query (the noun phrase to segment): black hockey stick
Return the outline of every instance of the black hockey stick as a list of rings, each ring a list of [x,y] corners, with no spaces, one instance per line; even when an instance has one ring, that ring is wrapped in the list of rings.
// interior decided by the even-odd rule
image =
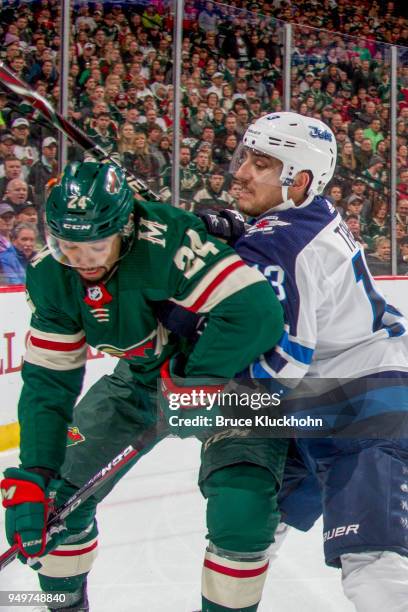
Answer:
[[[110,461],[61,506],[57,508],[53,514],[51,514],[47,523],[47,533],[49,533],[50,528],[57,523],[65,518],[109,480],[120,470],[137,457],[138,461],[150,448],[154,444],[164,438],[170,433],[167,424],[164,420],[159,419],[157,424],[143,432],[134,443],[129,445]],[[17,557],[19,550],[18,544],[14,544],[0,556],[0,571],[2,570]]]
[[[144,181],[136,177],[121,165],[114,157],[110,155],[91,138],[78,127],[54,109],[50,103],[42,96],[16,75],[0,60],[0,84],[23,99],[42,114],[52,126],[64,133],[69,139],[94,157],[97,161],[113,163],[121,168],[131,189],[136,193],[148,200],[161,201],[160,196],[148,187]]]

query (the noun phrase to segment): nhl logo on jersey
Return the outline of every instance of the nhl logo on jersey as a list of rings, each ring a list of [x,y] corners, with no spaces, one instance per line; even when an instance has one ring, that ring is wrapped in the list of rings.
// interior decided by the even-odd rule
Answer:
[[[100,284],[93,286],[87,288],[87,294],[83,301],[92,308],[90,311],[97,321],[102,323],[109,321],[109,309],[104,306],[110,303],[113,298],[102,282]]]
[[[98,285],[94,287],[88,287],[87,293],[90,300],[94,302],[94,301],[98,301],[101,300],[103,294],[101,289]]]

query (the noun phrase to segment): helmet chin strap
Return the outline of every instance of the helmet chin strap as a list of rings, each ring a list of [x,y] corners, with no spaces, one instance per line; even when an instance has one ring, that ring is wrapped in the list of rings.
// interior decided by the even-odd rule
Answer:
[[[283,186],[281,187],[282,199],[282,203],[286,202],[289,198],[288,195],[288,191],[289,187],[287,186]]]
[[[314,192],[309,192],[306,196],[305,200],[300,204],[296,204],[293,199],[289,197],[288,192],[289,186],[281,186],[282,201],[279,205],[275,206],[271,210],[279,211],[284,210],[291,208],[295,208],[304,207],[308,205],[312,201],[315,196]]]

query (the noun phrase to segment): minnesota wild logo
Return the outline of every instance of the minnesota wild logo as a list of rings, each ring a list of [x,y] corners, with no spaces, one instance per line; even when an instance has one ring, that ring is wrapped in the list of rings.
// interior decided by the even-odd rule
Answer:
[[[97,345],[95,348],[110,355],[120,358],[129,359],[136,357],[147,357],[146,350],[155,350],[155,342],[154,338],[157,333],[155,329],[151,334],[138,343],[127,347],[122,348],[107,344]]]
[[[86,437],[82,434],[81,434],[78,428],[78,427],[73,426],[75,427],[70,427],[68,428],[67,441],[67,447],[69,447],[75,445],[84,441]]]

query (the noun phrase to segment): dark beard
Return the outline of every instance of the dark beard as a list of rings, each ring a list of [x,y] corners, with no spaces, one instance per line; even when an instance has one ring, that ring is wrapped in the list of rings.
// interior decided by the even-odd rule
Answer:
[[[106,270],[105,274],[100,278],[97,280],[88,280],[84,278],[80,275],[81,282],[85,288],[92,287],[99,284],[106,284],[110,279],[114,275],[118,268],[119,262],[116,262],[114,266],[109,270]]]

